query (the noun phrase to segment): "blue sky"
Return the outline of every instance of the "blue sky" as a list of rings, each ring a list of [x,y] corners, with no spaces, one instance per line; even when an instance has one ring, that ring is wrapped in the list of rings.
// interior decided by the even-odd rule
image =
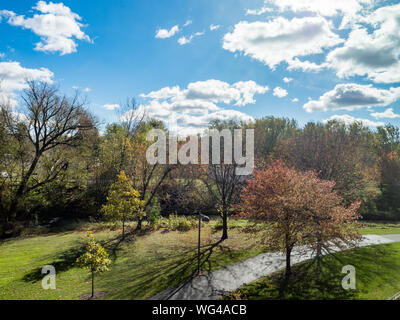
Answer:
[[[235,0],[103,1],[16,1],[2,0],[0,6],[0,78],[2,82],[0,97],[7,98],[18,108],[18,93],[23,87],[23,78],[29,77],[59,84],[62,90],[71,95],[77,86],[88,99],[89,109],[104,121],[117,120],[116,110],[106,109],[124,103],[127,97],[135,97],[141,105],[141,110],[164,121],[168,115],[178,121],[179,129],[191,132],[201,129],[210,119],[249,119],[272,115],[296,118],[301,126],[309,120],[322,121],[334,117],[348,122],[354,119],[363,119],[364,123],[373,127],[388,122],[399,125],[400,73],[400,6],[394,1],[348,0],[327,1],[305,0]]]

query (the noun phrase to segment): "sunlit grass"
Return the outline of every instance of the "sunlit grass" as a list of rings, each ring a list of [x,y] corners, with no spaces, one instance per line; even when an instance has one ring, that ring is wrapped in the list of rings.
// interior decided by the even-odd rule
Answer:
[[[272,276],[263,278],[230,294],[226,299],[248,299],[253,300],[288,299],[338,299],[342,300],[353,299],[384,300],[388,299],[400,290],[400,242],[382,245],[360,248],[323,257],[320,264],[307,262],[297,265],[293,269],[294,276],[285,287],[282,270]],[[343,278],[342,267],[347,265],[355,266],[356,273],[356,290],[344,290],[341,284]]]
[[[113,259],[110,272],[97,276],[95,286],[96,291],[106,291],[105,299],[142,299],[147,298],[165,289],[176,286],[189,279],[197,269],[197,230],[182,232],[172,231],[168,233],[164,230],[143,232],[129,237],[118,245],[120,230],[109,231],[104,230],[95,233],[96,239],[101,240]],[[81,226],[78,232],[65,232],[58,234],[34,236],[10,240],[0,244],[0,299],[79,299],[82,295],[90,292],[90,278],[88,272],[77,268],[74,262],[86,243],[86,233]],[[220,238],[221,232],[216,230],[210,224],[202,228],[202,270],[211,271],[262,253],[265,249],[259,244],[257,235],[244,234],[234,227],[230,232],[230,238],[211,249],[211,245],[216,243]],[[47,264],[54,265],[57,271],[57,290],[43,290],[41,286],[41,279],[45,276],[40,273],[42,267]],[[96,229],[92,224],[90,230]]]

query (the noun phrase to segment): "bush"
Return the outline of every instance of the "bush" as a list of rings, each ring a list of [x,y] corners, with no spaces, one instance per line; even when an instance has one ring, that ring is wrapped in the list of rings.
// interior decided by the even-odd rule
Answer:
[[[170,231],[188,231],[194,229],[196,229],[198,225],[198,220],[194,217],[179,216],[177,213],[173,214],[169,215],[168,219],[166,218],[161,218],[157,220],[154,226],[157,229],[166,229]]]

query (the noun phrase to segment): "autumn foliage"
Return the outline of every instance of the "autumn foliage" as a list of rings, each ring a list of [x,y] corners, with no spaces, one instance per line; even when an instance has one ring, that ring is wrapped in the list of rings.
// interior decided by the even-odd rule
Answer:
[[[78,259],[77,257],[76,263],[82,268],[90,270],[92,278],[92,290],[91,297],[94,297],[94,275],[103,273],[109,270],[109,265],[111,264],[111,260],[109,259],[109,255],[101,245],[97,243],[94,237],[93,233],[88,233],[88,240],[85,252]]]
[[[356,221],[360,218],[357,212],[361,202],[356,202],[347,207],[342,206],[343,200],[333,189],[335,182],[318,179],[316,172],[310,171],[303,172],[287,167],[283,161],[276,161],[263,170],[254,172],[254,177],[248,180],[248,184],[242,192],[240,204],[236,206],[237,216],[249,219],[266,222],[266,227],[268,231],[267,241],[271,247],[283,251],[286,255],[286,276],[290,276],[291,254],[295,245],[304,245],[315,250],[318,256],[324,251],[328,252],[335,246],[342,248],[353,245],[360,239],[356,229]]]
[[[117,181],[112,185],[107,199],[107,203],[102,207],[101,211],[106,219],[114,221],[122,221],[123,225],[122,237],[124,237],[125,225],[126,220],[135,218],[141,221],[144,215],[143,206],[144,208],[145,201],[141,200],[140,193],[132,187],[132,182],[126,175],[123,170],[117,177]]]

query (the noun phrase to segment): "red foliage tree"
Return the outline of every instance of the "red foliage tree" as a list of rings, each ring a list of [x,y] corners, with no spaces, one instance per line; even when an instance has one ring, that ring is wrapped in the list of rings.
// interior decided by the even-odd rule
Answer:
[[[356,229],[356,222],[359,217],[357,211],[361,202],[356,202],[347,207],[342,206],[343,200],[333,189],[335,182],[319,179],[314,171],[301,172],[293,168],[289,168],[281,161],[275,161],[265,170],[254,172],[254,178],[249,180],[241,195],[241,202],[236,207],[238,217],[243,217],[248,219],[267,222],[265,225],[268,230],[266,239],[273,248],[280,250],[286,254],[286,279],[291,275],[291,254],[295,245],[304,245],[316,251],[318,256],[325,250],[329,252],[332,247],[342,248],[356,244],[360,237]]]

